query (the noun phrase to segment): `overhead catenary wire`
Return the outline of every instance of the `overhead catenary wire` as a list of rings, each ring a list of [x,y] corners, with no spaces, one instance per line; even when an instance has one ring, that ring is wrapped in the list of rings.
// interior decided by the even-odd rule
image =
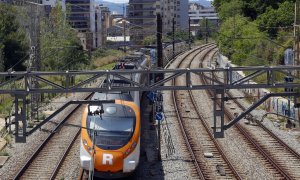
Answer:
[[[90,10],[79,5],[73,4],[69,4],[72,6],[74,6],[84,10]],[[135,24],[129,22],[129,24],[133,25],[133,26],[142,28],[142,29],[145,27]],[[164,36],[171,39],[173,37],[170,35],[166,35],[169,33],[163,33]],[[186,41],[186,39],[177,38],[177,40],[184,41]],[[154,32],[153,33],[154,36],[156,32],[157,33],[155,30],[150,32]],[[71,13],[65,12],[66,16],[68,14],[73,14]],[[88,12],[98,12],[96,11],[85,11]],[[37,5],[41,5],[43,4],[39,4]],[[99,33],[101,33],[100,31]],[[65,33],[64,35],[66,35]]]

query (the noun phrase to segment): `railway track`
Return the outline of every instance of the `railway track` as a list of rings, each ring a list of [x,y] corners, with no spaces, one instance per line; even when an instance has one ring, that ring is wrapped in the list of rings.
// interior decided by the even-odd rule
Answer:
[[[177,116],[185,142],[193,160],[197,174],[200,179],[242,179],[235,169],[232,164],[227,158],[221,147],[218,143],[213,137],[209,125],[205,121],[198,109],[194,99],[190,92],[184,91],[173,92],[173,97],[174,105]],[[197,57],[201,59],[206,57],[206,56],[214,51],[215,46],[209,44],[203,52],[202,49],[197,49],[186,55],[178,66],[178,68],[186,68],[190,67],[190,63]],[[180,84],[184,83],[185,77],[179,77],[172,83]],[[208,154],[212,153],[214,157],[212,158],[205,158],[203,154]],[[194,132],[199,132],[202,134],[197,134]],[[203,55],[200,57],[199,54]]]
[[[262,124],[263,123],[258,122],[258,126],[249,126],[243,125],[240,123],[236,123],[235,127],[248,141],[248,142],[253,148],[258,153],[262,156],[267,168],[271,170],[272,168],[276,170],[275,177],[277,179],[300,179],[300,175],[299,171],[300,165],[300,155],[291,148],[286,144],[271,131]],[[227,93],[228,97],[233,100],[236,105],[229,108],[234,109],[238,108],[243,111],[247,109],[236,99],[235,99],[231,93]],[[227,116],[227,120],[230,119],[234,119],[235,115],[231,111],[230,109],[225,107],[225,115]],[[202,78],[203,83],[208,84],[208,82],[204,75]],[[209,96],[213,97],[213,91],[208,91]],[[214,74],[214,78],[216,79],[219,77]],[[257,131],[260,126],[261,130]],[[204,62],[201,66],[205,64]]]
[[[80,126],[80,120],[78,122],[78,117],[80,118],[80,115],[84,107],[81,105],[76,105],[73,110],[69,111],[67,115],[55,128],[36,150],[19,171],[13,179],[55,179],[56,175],[69,151],[75,141],[79,136],[81,128],[70,126],[64,126],[65,123],[74,124]],[[85,100],[89,98],[93,94],[89,94],[85,99]]]
[[[247,136],[255,141],[260,151],[264,152],[271,160],[277,168],[286,179],[300,179],[300,174],[299,170],[300,166],[300,154],[298,153],[285,143],[277,136],[260,122],[257,121],[258,126],[253,126],[238,124],[239,128],[243,128],[244,131]],[[236,105],[243,111],[247,110],[237,99],[233,99]],[[254,128],[259,128],[262,130],[258,133],[253,133]],[[234,97],[231,93],[227,93],[230,99]],[[227,112],[231,120],[235,117]]]

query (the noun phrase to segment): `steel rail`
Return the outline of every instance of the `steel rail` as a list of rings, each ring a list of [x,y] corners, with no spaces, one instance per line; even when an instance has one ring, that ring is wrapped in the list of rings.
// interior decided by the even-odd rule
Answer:
[[[257,121],[257,124],[275,140],[288,151],[298,159],[300,160],[300,154],[284,142],[276,135],[269,129],[259,121]],[[238,106],[240,108],[244,111],[248,109],[242,105],[237,99],[233,98],[233,95],[229,92],[225,93],[228,95],[229,99],[233,99],[233,100]],[[246,129],[240,126],[242,125],[236,124],[238,129],[241,129],[250,139],[254,139],[248,134],[247,130],[244,130]],[[226,110],[225,108],[225,113],[230,119],[234,119],[234,117],[227,108]],[[281,173],[285,178],[294,179],[291,177],[286,173],[282,170],[283,172]],[[283,169],[273,160],[271,159],[269,160],[275,163],[276,163],[275,165],[278,168]],[[263,150],[266,155],[269,156],[268,153]],[[260,146],[262,150],[262,148],[259,144],[258,146]],[[215,74],[214,75],[216,78]]]
[[[225,154],[220,146],[213,137],[211,133],[210,129],[203,118],[203,117],[200,113],[198,108],[197,107],[194,99],[193,96],[190,96],[190,97],[195,108],[197,115],[198,113],[199,118],[202,122],[210,138],[214,143],[216,148],[227,165],[232,172],[234,176],[238,179],[242,179],[233,166],[232,163],[231,164],[229,160],[225,155]],[[174,106],[176,111],[177,119],[178,117],[180,127],[184,137],[186,143],[195,164],[196,163],[198,163],[196,156],[190,143],[189,140],[186,130],[186,128],[184,128],[184,123],[183,125],[182,117],[179,111],[176,101],[178,101],[174,91],[173,92],[173,98]],[[200,170],[202,176],[205,176],[201,170],[201,168],[199,164],[197,164],[196,167],[196,169],[199,176],[199,174]],[[192,51],[192,52],[186,55],[183,59],[187,59],[186,58],[191,55],[191,53],[195,52],[196,51]],[[211,52],[209,51],[208,51],[203,57],[204,57]],[[199,54],[195,54],[192,59],[196,59],[194,58]],[[180,65],[184,60],[182,60],[180,64],[179,63],[179,67]],[[192,60],[191,61],[189,66],[191,66]],[[190,90],[189,93],[191,92]],[[201,177],[204,178],[206,177]]]
[[[189,90],[189,95],[193,105],[195,108],[197,114],[202,123],[206,130],[210,138],[214,144],[220,154],[224,160],[226,164],[227,164],[234,175],[237,179],[241,180],[243,179],[239,174],[236,169],[227,157],[221,146],[218,142],[213,136],[211,129],[207,122],[205,120],[203,116],[204,115],[201,115],[199,108],[197,104],[194,96],[191,90]],[[205,54],[203,58],[204,58],[210,53],[208,52],[209,53]],[[216,51],[215,51],[212,57],[218,52]],[[191,61],[189,66],[191,67],[192,61]]]
[[[259,121],[257,121],[257,124],[264,130],[272,137],[283,146],[292,154],[298,158],[300,161],[300,154],[297,152],[292,148],[284,142],[269,129]],[[246,107],[245,107],[239,102],[235,99],[232,100],[244,111],[246,110]],[[231,98],[234,96],[229,92],[227,93],[230,98]]]
[[[211,131],[207,124],[203,123],[201,124],[204,124],[204,128],[205,128],[209,136],[212,140],[214,143],[216,148],[227,165],[232,172],[234,176],[238,179],[242,179],[240,175],[238,174],[236,170],[225,155],[221,148],[216,142],[211,133]],[[177,105],[176,101],[178,101],[178,99],[176,97],[175,92],[173,92],[173,99],[176,112],[182,132],[184,132],[183,134],[185,138],[183,139],[188,139],[188,136],[184,127],[184,125],[182,121],[182,118]],[[198,109],[194,99],[193,98],[190,93],[190,97],[195,108],[197,114],[202,122],[205,121],[199,111],[199,109]],[[188,141],[186,141],[187,146],[189,144],[188,148],[189,148],[191,152],[192,148]],[[209,50],[203,57],[207,56],[210,52]],[[197,54],[191,59],[193,59],[199,54]],[[191,66],[192,61],[191,61],[189,66]],[[183,61],[179,64],[180,65]],[[187,57],[186,55],[185,59]],[[191,93],[191,91],[188,92]],[[195,160],[196,162],[198,161],[196,160]],[[174,81],[173,82],[174,84]],[[201,168],[200,169],[201,171]]]
[[[69,152],[73,146],[76,140],[80,134],[81,130],[81,128],[79,128],[78,131],[72,139],[72,140],[66,149],[64,153],[61,157],[54,170],[53,171],[51,176],[50,179],[53,180],[55,179],[60,169],[63,164],[63,163]]]
[[[39,154],[50,140],[55,135],[56,131],[58,131],[60,129],[76,110],[78,110],[81,105],[77,105],[74,109],[70,111],[66,117],[57,125],[51,133],[42,143],[35,151],[31,156],[26,162],[24,165],[19,171],[14,178],[16,180],[20,179],[22,176],[30,166],[33,161],[37,158]],[[86,100],[90,98],[93,94],[94,93],[90,93],[85,99]]]
[[[180,114],[179,109],[177,105],[177,99],[175,93],[175,91],[173,91],[172,94],[174,107],[176,112],[176,114],[180,127],[186,145],[194,163],[197,173],[200,179],[204,180],[206,179],[204,174],[203,173],[201,168],[197,160],[196,155],[189,141],[189,139],[186,131],[183,124],[181,115]],[[189,53],[185,56],[184,57],[182,61],[187,58],[190,54],[195,52],[202,48],[198,48],[190,53]],[[175,80],[173,80],[172,83],[175,84]]]
[[[283,179],[294,179],[286,173],[276,162],[258,143],[241,125],[237,124],[236,125],[237,129],[250,141],[253,146],[254,144],[254,146],[273,167],[285,178]],[[228,118],[233,119],[234,117],[226,107],[225,109],[225,113]]]
[[[249,134],[242,126],[237,123],[235,126],[244,137],[249,140],[249,141],[259,152],[279,173],[285,178],[283,179],[294,179],[286,173],[268,154]],[[230,119],[234,119],[234,117],[228,109],[229,108],[224,107],[224,111],[226,116]],[[203,74],[200,79],[201,79],[203,83],[208,84],[207,80]],[[209,96],[213,97],[214,96],[212,91],[210,90],[206,90]],[[217,77],[214,73],[213,75],[216,80],[217,78]],[[202,67],[203,65],[201,62],[200,66]],[[218,104],[220,107],[220,103],[218,100]]]

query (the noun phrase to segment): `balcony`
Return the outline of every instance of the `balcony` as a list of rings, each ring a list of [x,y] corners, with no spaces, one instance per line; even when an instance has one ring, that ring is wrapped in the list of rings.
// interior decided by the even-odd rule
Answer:
[[[77,16],[73,17],[75,16],[71,16],[67,18],[69,21],[88,21],[91,20],[87,17],[75,17]]]
[[[128,10],[129,14],[131,12],[139,12],[150,11],[154,11],[157,9],[155,8],[132,8]]]
[[[130,15],[126,18],[130,20],[131,19],[154,19],[157,17],[154,15],[149,15],[145,16],[141,15]]]
[[[129,0],[129,5],[134,4],[152,4],[156,2],[158,0]]]
[[[80,13],[81,12],[90,12],[90,7],[88,6],[84,6],[80,7],[82,6],[79,7],[75,6],[71,6],[71,12],[76,12]]]
[[[66,0],[66,5],[67,3],[74,4],[90,4],[90,0]]]
[[[156,23],[154,22],[148,22],[150,23],[145,23],[141,24],[141,26],[146,27],[151,27],[156,26]]]

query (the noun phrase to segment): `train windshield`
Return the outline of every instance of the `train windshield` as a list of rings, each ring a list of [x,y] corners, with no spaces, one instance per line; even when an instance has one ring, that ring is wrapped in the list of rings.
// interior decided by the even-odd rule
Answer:
[[[120,148],[127,144],[131,138],[134,132],[135,124],[135,116],[133,111],[130,107],[126,107],[119,105],[114,104],[113,106],[104,106],[104,112],[101,116],[99,115],[88,115],[87,127],[89,127],[89,134],[91,139],[95,138],[94,139],[95,145],[102,149],[107,150],[115,150]]]

